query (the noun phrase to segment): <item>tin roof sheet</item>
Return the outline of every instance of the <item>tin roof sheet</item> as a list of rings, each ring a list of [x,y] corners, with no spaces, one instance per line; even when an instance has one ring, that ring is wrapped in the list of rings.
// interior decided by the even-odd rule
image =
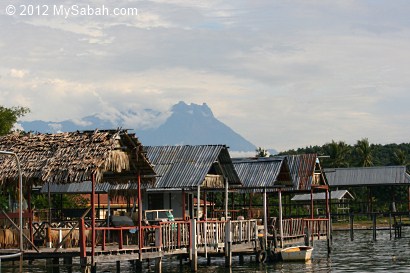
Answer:
[[[181,146],[148,146],[144,147],[147,156],[154,166],[154,170],[158,176],[155,188],[195,188],[203,183],[205,178],[208,173],[225,175],[228,179],[229,185],[241,185],[240,180],[233,166],[231,158],[229,154],[228,149],[225,145],[183,145]]]
[[[271,188],[280,185],[284,185],[293,186],[291,177],[289,173],[289,169],[285,158],[275,158],[269,157],[271,158],[240,159],[234,159],[233,163],[239,177],[243,184],[243,188]]]
[[[346,190],[338,190],[334,191],[330,191],[330,198],[333,200],[340,200],[343,198],[354,199],[354,197]],[[310,201],[311,199],[311,195],[309,194],[299,194],[294,196],[291,200],[292,201]],[[326,199],[325,192],[317,192],[317,193],[312,194],[313,200],[324,200]]]
[[[332,169],[328,168],[323,171],[325,171],[328,182],[331,187],[352,186],[361,186],[384,185],[410,184],[410,177],[406,170],[406,166],[380,166],[378,167],[370,167],[348,168],[336,168]]]

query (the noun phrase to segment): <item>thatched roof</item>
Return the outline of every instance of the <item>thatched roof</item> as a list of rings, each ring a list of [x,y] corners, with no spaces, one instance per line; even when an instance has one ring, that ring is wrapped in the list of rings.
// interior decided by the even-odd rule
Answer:
[[[15,133],[0,137],[0,150],[15,152],[20,160],[22,174],[24,181],[37,185],[45,182],[62,183],[80,182],[92,179],[93,172],[95,173],[97,182],[109,180],[114,183],[126,183],[131,180],[136,180],[138,170],[143,175],[155,175],[153,168],[143,152],[142,146],[134,134],[129,134],[124,130],[110,130],[112,131],[76,132],[51,134]],[[0,156],[0,186],[16,180],[18,173],[15,158],[8,156]]]

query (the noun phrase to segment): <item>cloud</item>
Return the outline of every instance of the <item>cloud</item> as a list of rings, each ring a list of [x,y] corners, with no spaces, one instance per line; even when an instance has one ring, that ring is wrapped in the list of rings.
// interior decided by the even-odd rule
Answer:
[[[136,1],[110,1],[103,2],[109,7],[138,7],[138,16],[74,16],[67,19],[60,16],[0,16],[1,55],[0,60],[0,104],[7,106],[23,105],[31,108],[26,120],[42,119],[55,122],[67,119],[81,120],[84,116],[97,114],[114,121],[125,113],[128,125],[136,124],[143,127],[156,126],[152,121],[161,112],[166,113],[157,120],[163,121],[172,105],[182,100],[201,104],[205,102],[211,107],[215,116],[256,145],[281,150],[309,145],[320,145],[333,139],[352,143],[363,137],[382,143],[407,141],[406,137],[410,132],[405,122],[410,113],[404,103],[410,99],[408,89],[410,79],[408,70],[410,38],[409,3],[405,1],[302,1],[188,1],[176,0]],[[143,109],[153,109],[152,113],[141,115]],[[89,1],[89,5],[98,5],[100,1]],[[75,1],[62,1],[67,6]],[[15,5],[27,3],[16,0]],[[43,4],[55,4],[50,0]]]

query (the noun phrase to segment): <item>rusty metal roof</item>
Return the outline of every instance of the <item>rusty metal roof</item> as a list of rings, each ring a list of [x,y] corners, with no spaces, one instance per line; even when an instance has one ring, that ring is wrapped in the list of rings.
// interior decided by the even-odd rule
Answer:
[[[227,177],[229,185],[237,185],[241,184],[240,180],[233,166],[231,158],[229,154],[228,149],[225,145],[183,145],[181,146],[148,146],[144,147],[147,157],[154,166],[154,169],[157,175],[157,182],[154,188],[178,188],[183,189],[195,188],[203,183],[207,174],[218,174]]]
[[[286,158],[289,166],[291,176],[294,183],[294,190],[310,190],[315,173],[320,167],[317,156],[316,154],[303,154],[299,155],[294,155],[276,156],[273,158]]]
[[[393,185],[410,184],[410,175],[406,171],[406,166],[380,166],[378,167],[368,167],[346,168],[327,168],[324,170],[330,187],[354,186]]]
[[[243,188],[250,188],[254,189],[261,188],[271,188],[276,187],[279,185],[286,185],[291,186],[293,185],[291,175],[290,177],[289,169],[286,158],[274,158],[270,157],[268,158],[238,159],[234,159],[233,162],[235,168],[243,184]]]

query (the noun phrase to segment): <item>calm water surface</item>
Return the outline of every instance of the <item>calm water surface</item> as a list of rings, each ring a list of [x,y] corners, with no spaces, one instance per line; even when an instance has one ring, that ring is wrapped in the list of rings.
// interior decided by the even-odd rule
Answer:
[[[212,266],[206,266],[206,260],[200,257],[198,268],[198,273],[224,272],[253,272],[257,273],[266,272],[400,272],[410,272],[410,229],[403,229],[403,235],[409,238],[394,239],[390,240],[390,235],[389,231],[377,231],[377,241],[372,241],[372,231],[355,231],[354,237],[354,241],[350,241],[349,232],[343,231],[334,232],[332,252],[328,258],[326,241],[318,241],[313,244],[315,248],[312,257],[312,261],[305,263],[300,263],[296,262],[260,264],[256,263],[254,257],[246,256],[244,265],[240,265],[237,257],[233,257],[233,265],[232,269],[224,268],[224,259],[212,259]],[[191,272],[189,265],[179,266],[179,261],[175,260],[164,260],[163,265],[163,273],[170,273],[176,272],[181,273],[186,273]],[[42,273],[52,272],[43,261],[38,261],[29,266],[25,261],[23,272]],[[103,273],[116,272],[116,267],[115,263],[100,264],[97,269],[98,273]],[[9,262],[2,261],[0,273],[18,272],[18,267],[14,266]],[[131,265],[127,262],[121,262],[121,272],[133,272]],[[144,263],[144,271],[149,272],[154,272],[154,265],[149,269],[147,263]],[[75,273],[80,272],[80,266],[73,266],[70,272]],[[69,273],[70,271],[63,266],[60,266],[60,273]]]

